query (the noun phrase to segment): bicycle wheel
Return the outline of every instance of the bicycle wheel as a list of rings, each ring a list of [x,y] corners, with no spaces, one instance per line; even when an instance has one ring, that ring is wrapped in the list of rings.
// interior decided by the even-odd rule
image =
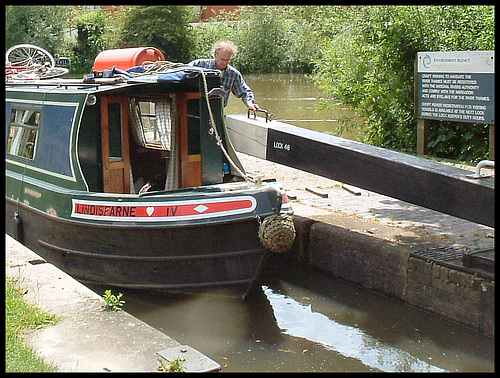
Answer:
[[[34,45],[28,44],[21,44],[10,47],[7,51],[5,57],[6,61],[6,65],[15,66],[23,66],[27,68],[31,67],[42,66],[47,66],[51,68],[55,67],[55,60],[49,52],[42,48]]]

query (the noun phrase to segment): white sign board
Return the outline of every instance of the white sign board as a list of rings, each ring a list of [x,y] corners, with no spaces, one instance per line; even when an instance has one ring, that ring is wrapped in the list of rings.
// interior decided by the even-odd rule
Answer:
[[[417,108],[417,118],[457,121],[461,122],[494,124],[494,51],[460,51],[458,52],[419,52],[417,58],[418,62]]]

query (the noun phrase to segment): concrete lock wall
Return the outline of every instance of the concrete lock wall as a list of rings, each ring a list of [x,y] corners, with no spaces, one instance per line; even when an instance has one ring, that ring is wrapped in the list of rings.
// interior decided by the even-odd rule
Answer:
[[[472,328],[490,337],[494,337],[494,281],[481,277],[476,274],[464,272],[430,261],[412,256],[415,247],[424,245],[433,246],[433,240],[426,241],[400,231],[396,234],[384,234],[384,227],[378,226],[376,232],[363,229],[362,221],[340,216],[327,218],[320,220],[293,215],[297,235],[292,248],[285,256],[310,265],[324,272],[356,284],[373,291],[405,302],[420,309],[425,310]]]

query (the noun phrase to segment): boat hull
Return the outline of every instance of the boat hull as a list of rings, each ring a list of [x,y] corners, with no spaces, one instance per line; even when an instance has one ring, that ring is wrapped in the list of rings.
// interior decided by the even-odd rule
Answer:
[[[259,222],[255,217],[226,221],[214,221],[183,225],[156,225],[94,224],[59,218],[18,203],[6,201],[6,232],[48,261],[78,280],[90,284],[164,292],[181,293],[205,293],[215,289],[223,289],[232,295],[245,296],[256,283],[268,253],[258,239]],[[17,211],[18,217],[13,216]]]

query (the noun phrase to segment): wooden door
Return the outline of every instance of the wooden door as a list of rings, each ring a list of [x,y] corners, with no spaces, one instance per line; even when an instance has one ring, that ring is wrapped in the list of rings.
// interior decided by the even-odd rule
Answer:
[[[130,193],[130,166],[129,143],[129,128],[128,105],[127,97],[103,97],[101,101],[101,125],[104,192],[121,193]]]

